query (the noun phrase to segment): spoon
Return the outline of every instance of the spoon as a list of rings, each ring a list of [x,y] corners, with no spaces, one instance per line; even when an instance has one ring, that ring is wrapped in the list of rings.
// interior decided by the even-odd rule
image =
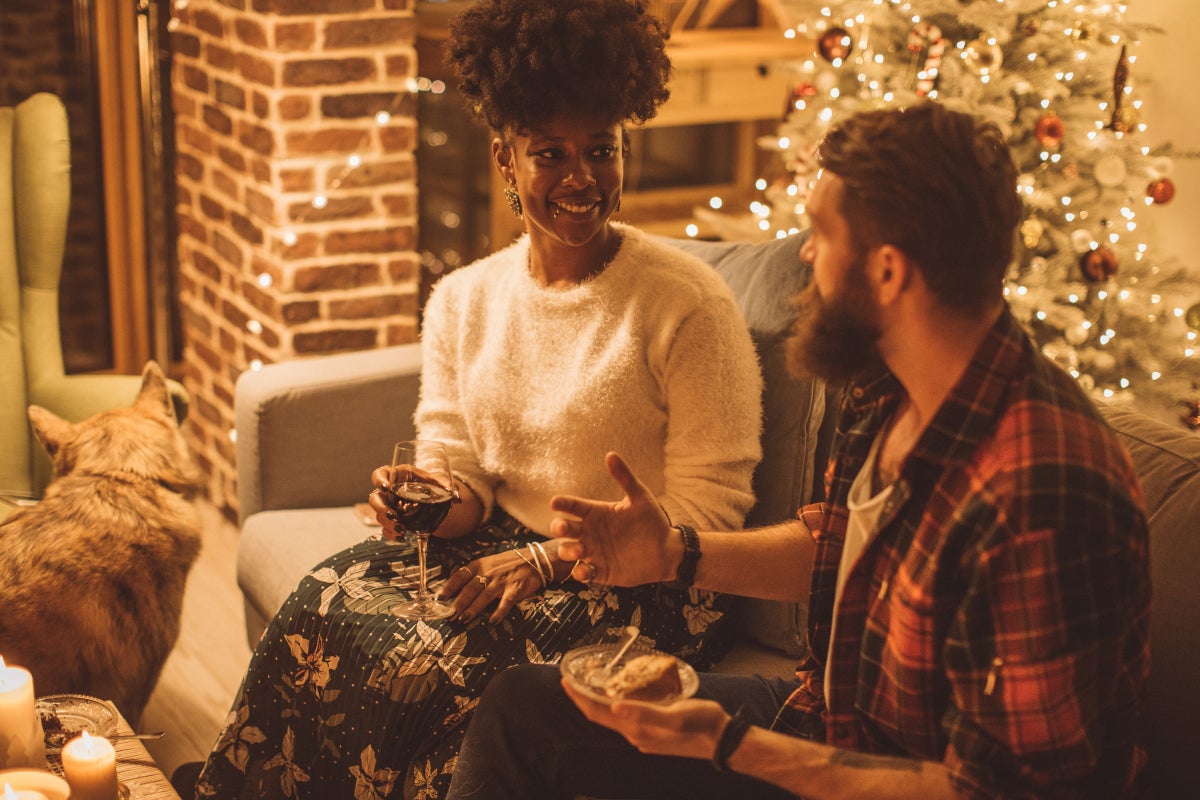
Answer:
[[[605,675],[610,674],[612,670],[630,647],[636,640],[640,632],[638,627],[631,625],[624,628],[623,637],[616,653],[613,657],[605,666],[603,670]]]
[[[165,735],[166,731],[152,731],[154,732],[122,734],[117,732],[106,737],[111,740],[127,739],[146,740],[155,740],[161,738]]]

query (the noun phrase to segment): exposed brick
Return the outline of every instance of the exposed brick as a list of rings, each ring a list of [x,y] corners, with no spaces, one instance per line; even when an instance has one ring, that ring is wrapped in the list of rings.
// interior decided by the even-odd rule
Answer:
[[[204,168],[203,163],[189,152],[184,151],[176,154],[175,163],[177,172],[190,178],[197,181],[201,180],[204,174]]]
[[[266,95],[259,91],[252,92],[252,111],[257,118],[262,119],[266,119],[270,112],[270,100]]]
[[[313,106],[311,97],[303,95],[289,95],[280,99],[277,105],[280,117],[285,120],[292,121],[303,119],[311,115]]]
[[[238,141],[245,146],[258,153],[265,156],[273,155],[275,148],[275,138],[273,132],[267,127],[244,122],[240,122],[238,128]]]
[[[322,242],[322,237],[314,233],[298,234],[293,244],[288,245],[280,241],[277,250],[283,258],[292,261],[307,259],[311,258],[319,254]]]
[[[225,80],[217,79],[215,83],[214,96],[218,103],[235,108],[240,110],[246,108],[246,93],[244,88]]]
[[[231,213],[230,218],[231,227],[240,237],[251,244],[256,245],[262,244],[264,239],[262,230],[247,217],[241,214],[235,213]]]
[[[200,243],[205,243],[207,239],[208,228],[202,223],[186,213],[181,211],[177,211],[176,218],[176,225],[180,235],[189,237]]]
[[[247,210],[257,218],[268,223],[274,222],[276,205],[273,197],[253,186],[247,186],[244,192],[244,200]]]
[[[193,338],[197,337],[206,338],[212,334],[212,324],[208,316],[197,312],[193,309],[189,307],[181,307],[181,314],[184,326],[189,332]]]
[[[329,319],[370,319],[381,318],[403,314],[415,314],[417,309],[415,295],[410,294],[388,294],[330,300],[329,305]]]
[[[309,301],[289,302],[282,305],[281,309],[282,319],[286,322],[296,324],[310,321],[318,318],[320,314],[320,304],[314,300]]]
[[[314,23],[308,22],[285,23],[281,22],[275,24],[275,46],[278,51],[306,51],[312,49],[316,40],[316,28]]]
[[[315,190],[315,176],[313,168],[284,168],[279,170],[278,176],[279,188],[285,192],[309,192]]]
[[[284,62],[281,82],[285,86],[332,86],[367,80],[375,77],[376,72],[374,61],[366,58],[346,58],[342,59],[309,59]]]
[[[312,131],[296,131],[285,133],[285,145],[287,153],[295,155],[324,154],[347,154],[357,152],[363,144],[365,133],[362,129],[346,128],[334,128]]]
[[[240,17],[234,21],[234,28],[237,38],[243,43],[253,47],[264,48],[268,46],[267,32],[264,24],[258,20],[245,17]]]
[[[323,96],[321,100],[321,112],[325,118],[345,119],[368,118],[374,119],[379,112],[386,112],[392,115],[412,115],[415,105],[412,101],[412,95],[406,91],[396,92],[347,93],[340,93]]]
[[[328,254],[372,253],[385,253],[413,249],[415,242],[415,234],[413,228],[408,226],[399,226],[383,229],[368,229],[353,231],[333,231],[326,237],[325,248]]]
[[[377,47],[388,44],[413,42],[415,23],[412,17],[397,17],[392,15],[385,17],[362,17],[346,20],[336,20],[328,22],[325,27],[324,44],[325,49]]]
[[[376,0],[251,0],[251,7],[254,11],[268,14],[291,15],[324,15],[366,11],[374,8]]]
[[[223,170],[213,170],[211,175],[213,187],[225,195],[236,204],[240,198],[240,194],[238,185],[234,179],[227,173]]]
[[[221,317],[234,327],[240,329],[244,329],[245,325],[249,318],[237,305],[226,300],[222,302],[217,310]]]
[[[244,262],[244,256],[241,247],[235,243],[227,236],[222,232],[218,230],[213,232],[213,245],[218,255],[235,268],[240,269]]]
[[[294,221],[302,221],[311,223],[331,220],[364,217],[370,215],[374,210],[370,197],[358,196],[330,198],[324,208],[316,208],[310,203],[293,203],[288,206],[288,218]]]
[[[182,79],[185,86],[199,92],[207,93],[209,89],[209,77],[207,73],[198,67],[188,64],[184,64],[182,68]]]
[[[214,151],[211,136],[207,133],[193,126],[184,124],[180,126],[177,130],[182,134],[181,138],[184,143],[194,149],[204,154],[210,154]]]
[[[387,215],[395,217],[405,217],[414,215],[416,212],[416,197],[412,194],[388,194],[381,197],[381,202]]]
[[[200,250],[193,250],[191,261],[194,269],[199,273],[215,283],[218,283],[220,279],[220,267],[216,261]]]
[[[385,75],[389,78],[406,78],[415,76],[416,72],[415,67],[416,60],[412,55],[406,54],[390,54],[385,57],[384,63],[385,65]]]
[[[215,106],[210,104],[206,104],[203,109],[203,119],[208,128],[222,135],[228,135],[232,132],[233,126],[232,120],[229,115]]]
[[[351,263],[304,267],[298,268],[292,277],[292,286],[296,292],[312,292],[380,285],[380,272],[379,265],[372,263]]]
[[[198,104],[192,94],[178,90],[178,86],[172,93],[172,108],[175,113],[177,119],[193,117],[197,115]]]
[[[226,145],[218,145],[217,150],[217,156],[221,161],[236,172],[243,173],[246,171],[246,163],[244,155],[239,151]]]
[[[419,267],[417,257],[414,255],[409,257],[394,259],[388,262],[387,267],[387,275],[393,283],[399,283],[415,281],[419,273]]]
[[[203,214],[210,219],[220,221],[224,221],[226,217],[226,210],[224,204],[206,194],[200,194],[200,209]]]
[[[418,340],[417,331],[415,323],[409,324],[387,324],[385,333],[386,343],[388,346],[414,343]]]
[[[271,167],[270,163],[263,159],[251,159],[250,166],[251,174],[256,182],[263,184],[269,184],[271,177]]]
[[[385,161],[367,161],[348,172],[342,177],[341,186],[345,188],[358,188],[393,185],[413,180],[415,172],[413,160],[409,157],[402,159],[393,159]]]
[[[199,8],[195,10],[193,18],[193,24],[203,32],[208,34],[218,39],[224,37],[224,28],[222,20],[220,16],[214,12],[203,8]]]
[[[231,49],[210,41],[206,45],[204,51],[207,62],[213,67],[221,70],[232,71],[236,65],[235,55]]]
[[[240,52],[236,56],[237,70],[246,80],[265,86],[273,88],[278,84],[275,64],[270,60],[258,57],[246,52]]]
[[[233,352],[237,349],[238,341],[226,326],[222,326],[218,332],[219,349],[225,353],[229,353]]]
[[[177,57],[186,57],[195,58],[199,56],[201,52],[201,43],[199,37],[192,33],[181,30],[178,30],[170,34],[170,43],[173,54]]]
[[[221,358],[216,352],[203,341],[199,340],[192,341],[192,349],[210,369],[215,371],[221,366]]]
[[[389,126],[379,130],[379,134],[381,146],[387,153],[412,152],[415,148],[415,126],[411,124]]]
[[[373,329],[335,329],[316,332],[298,332],[293,335],[293,347],[297,354],[310,354],[365,350],[375,347],[378,340],[378,333]]]
[[[245,280],[241,284],[241,295],[252,307],[266,315],[273,318],[277,317],[279,313],[279,304],[276,298],[261,288],[256,281]],[[263,268],[257,271],[273,272],[271,270]]]

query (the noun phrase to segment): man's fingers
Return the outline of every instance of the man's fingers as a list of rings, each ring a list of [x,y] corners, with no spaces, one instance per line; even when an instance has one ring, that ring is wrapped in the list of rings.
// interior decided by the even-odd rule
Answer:
[[[605,458],[605,463],[612,477],[630,499],[639,498],[649,494],[649,490],[635,475],[620,455],[615,452],[609,452]]]
[[[576,561],[586,557],[586,551],[583,543],[576,539],[561,539],[559,546],[558,555],[561,560],[568,561]]]

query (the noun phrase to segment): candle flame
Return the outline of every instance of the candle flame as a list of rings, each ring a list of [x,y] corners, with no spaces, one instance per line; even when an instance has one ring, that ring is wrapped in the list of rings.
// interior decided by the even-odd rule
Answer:
[[[3,656],[0,656],[0,670],[5,669],[6,665],[4,661]]]
[[[4,796],[5,800],[16,800],[16,795],[13,790],[10,784],[6,781],[4,784]]]

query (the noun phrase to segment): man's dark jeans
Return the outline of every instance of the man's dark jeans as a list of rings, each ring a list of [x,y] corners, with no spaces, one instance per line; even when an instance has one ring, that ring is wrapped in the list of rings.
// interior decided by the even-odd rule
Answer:
[[[485,692],[468,729],[450,789],[449,800],[539,800],[552,798],[570,800],[581,794],[593,798],[755,799],[771,800],[796,797],[769,784],[741,775],[720,773],[706,760],[641,754],[617,733],[589,722],[562,691],[558,667],[525,665],[512,668],[495,677]],[[703,674],[697,696],[715,700],[732,713],[739,709],[756,725],[767,727],[796,685],[788,681],[755,677]]]

